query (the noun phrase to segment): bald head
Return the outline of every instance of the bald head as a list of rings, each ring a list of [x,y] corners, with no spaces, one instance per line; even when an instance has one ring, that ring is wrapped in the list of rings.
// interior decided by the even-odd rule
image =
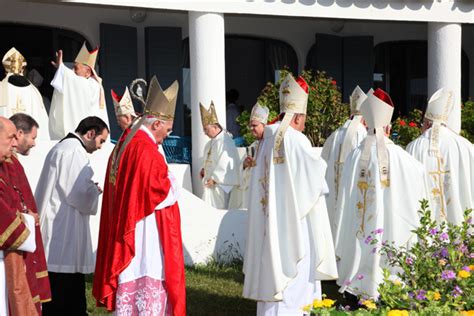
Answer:
[[[7,159],[11,157],[14,149],[17,145],[16,134],[16,128],[12,121],[4,117],[0,116],[0,163],[4,162]]]

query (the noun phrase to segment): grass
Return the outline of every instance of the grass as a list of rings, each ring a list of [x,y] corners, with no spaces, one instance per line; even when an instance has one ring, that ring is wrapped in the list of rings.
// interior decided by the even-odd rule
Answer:
[[[204,315],[209,316],[231,316],[236,315],[241,316],[252,315],[256,315],[256,302],[242,298],[242,291],[244,278],[241,264],[232,264],[228,266],[224,266],[212,262],[206,265],[197,265],[193,267],[186,267],[186,293],[187,315],[196,316]],[[89,315],[111,315],[102,308],[97,308],[91,293],[92,285],[92,275],[86,276],[86,293]],[[333,282],[322,282],[323,292],[327,294],[329,298],[333,298],[341,302],[342,298],[337,292],[337,285]]]
[[[187,315],[207,315],[211,316],[216,315],[243,315],[256,315],[256,302],[242,298],[243,277],[241,265],[222,266],[215,263],[211,263],[206,265],[197,265],[193,267],[186,267],[186,293]],[[88,306],[88,311],[90,315],[110,315],[102,308],[95,307],[95,300],[92,296],[91,292],[92,286],[92,274],[86,278],[86,294]]]

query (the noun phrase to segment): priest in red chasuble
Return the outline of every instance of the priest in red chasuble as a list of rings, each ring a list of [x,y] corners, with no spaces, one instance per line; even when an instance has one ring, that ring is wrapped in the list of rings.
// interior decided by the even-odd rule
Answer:
[[[40,280],[39,275],[45,268],[45,261],[41,243],[37,242],[39,235],[36,212],[28,182],[24,183],[24,179],[21,166],[13,155],[13,148],[17,148],[16,128],[12,121],[0,116],[0,315],[41,315],[40,301],[50,299],[47,275],[45,280]]]
[[[149,86],[144,114],[131,128],[125,131],[110,157],[104,187],[104,191],[93,293],[98,306],[104,306],[110,311],[115,310],[117,314],[137,315],[141,313],[156,315],[185,315],[185,277],[178,200],[177,182],[169,171],[164,156],[158,151],[158,147],[172,130],[178,87],[176,80],[168,89],[163,92],[155,76]]]

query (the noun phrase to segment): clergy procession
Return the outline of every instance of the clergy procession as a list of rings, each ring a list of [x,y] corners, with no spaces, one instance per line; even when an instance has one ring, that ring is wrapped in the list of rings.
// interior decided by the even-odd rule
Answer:
[[[49,113],[38,90],[26,74],[28,59],[13,47],[1,59],[6,74],[0,85],[0,315],[87,315],[86,278],[93,273],[92,303],[118,315],[194,315],[187,307],[183,235],[189,228],[182,225],[183,188],[171,170],[163,146],[165,139],[172,133],[179,88],[178,80],[164,89],[160,84],[158,74],[149,81],[140,114],[134,108],[132,92],[127,86],[110,91],[113,104],[107,104],[101,79],[95,69],[99,48],[89,51],[84,43],[75,60],[73,70],[67,67],[60,49],[51,63],[56,72],[50,84],[54,90]],[[365,92],[357,85],[350,96],[350,115],[345,123],[328,136],[321,153],[304,134],[308,110],[309,84],[301,77],[294,77],[291,73],[282,79],[279,89],[279,112],[274,120],[269,121],[270,109],[257,101],[251,110],[248,127],[255,141],[243,151],[236,147],[233,136],[219,118],[214,102],[200,101],[200,115],[203,133],[209,138],[202,151],[202,165],[198,168],[203,201],[222,212],[244,209],[247,218],[243,264],[243,297],[255,301],[257,315],[308,315],[307,305],[324,297],[326,280],[336,283],[346,306],[356,309],[360,297],[378,298],[385,267],[394,281],[402,272],[389,266],[386,259],[370,243],[374,233],[388,243],[409,248],[417,241],[413,232],[420,224],[420,200],[428,201],[434,221],[461,224],[465,210],[474,207],[474,146],[450,127],[448,120],[455,106],[452,90],[441,88],[429,98],[422,123],[422,134],[404,149],[390,140],[392,116],[398,110],[388,93],[379,88]],[[90,156],[111,141],[108,109],[111,105],[122,133],[104,166],[105,181],[97,182]],[[44,160],[35,193],[19,158],[35,151],[36,142],[55,141]],[[100,217],[100,226],[95,235],[90,222],[91,217]]]

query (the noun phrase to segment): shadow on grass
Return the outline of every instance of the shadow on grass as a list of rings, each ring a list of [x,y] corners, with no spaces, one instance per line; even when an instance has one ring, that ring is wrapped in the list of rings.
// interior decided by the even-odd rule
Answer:
[[[190,266],[186,267],[186,271],[191,272],[196,275],[200,275],[209,278],[220,279],[224,279],[232,281],[243,284],[244,280],[244,276],[242,272],[242,266],[234,266],[230,267],[214,266],[194,265],[196,266]]]
[[[256,302],[244,299],[244,298],[236,296],[226,296],[208,292],[200,289],[189,288],[186,290],[187,300],[187,315],[197,316],[204,315],[212,316],[233,315],[256,315]]]

